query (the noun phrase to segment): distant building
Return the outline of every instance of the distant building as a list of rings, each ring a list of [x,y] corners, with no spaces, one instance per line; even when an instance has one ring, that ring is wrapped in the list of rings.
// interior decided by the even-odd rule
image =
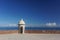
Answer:
[[[24,23],[23,19],[21,19],[18,24],[18,29],[19,27],[18,32],[24,34],[25,28],[25,21]]]

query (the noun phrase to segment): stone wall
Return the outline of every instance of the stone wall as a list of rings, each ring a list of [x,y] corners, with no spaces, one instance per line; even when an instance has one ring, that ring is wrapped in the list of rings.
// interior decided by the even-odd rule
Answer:
[[[25,33],[39,33],[50,34],[60,34],[60,30],[25,30]]]

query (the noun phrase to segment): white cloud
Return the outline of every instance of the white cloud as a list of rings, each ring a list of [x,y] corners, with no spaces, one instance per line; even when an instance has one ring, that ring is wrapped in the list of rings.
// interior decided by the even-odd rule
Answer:
[[[49,27],[53,27],[60,26],[60,25],[58,25],[54,22],[55,23],[51,23],[41,24],[26,24],[26,27],[47,27],[45,26]],[[18,27],[18,24],[0,24],[0,27]]]
[[[7,26],[17,26],[17,24],[10,24]]]
[[[46,23],[46,26],[56,26],[58,25],[54,22],[55,23]]]
[[[13,26],[14,27],[18,25],[16,24],[0,24],[0,27],[12,27]]]

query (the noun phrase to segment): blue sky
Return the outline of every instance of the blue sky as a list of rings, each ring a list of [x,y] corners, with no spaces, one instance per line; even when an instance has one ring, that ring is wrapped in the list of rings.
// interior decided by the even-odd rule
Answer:
[[[54,22],[58,24],[60,24],[60,0],[0,0],[0,24],[18,24],[18,22],[22,17],[26,23],[27,24],[44,24],[50,22]]]

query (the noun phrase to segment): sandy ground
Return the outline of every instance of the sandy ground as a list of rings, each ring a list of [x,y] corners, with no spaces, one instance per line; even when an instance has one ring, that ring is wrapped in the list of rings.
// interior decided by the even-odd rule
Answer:
[[[0,40],[60,40],[60,34],[0,34]]]

